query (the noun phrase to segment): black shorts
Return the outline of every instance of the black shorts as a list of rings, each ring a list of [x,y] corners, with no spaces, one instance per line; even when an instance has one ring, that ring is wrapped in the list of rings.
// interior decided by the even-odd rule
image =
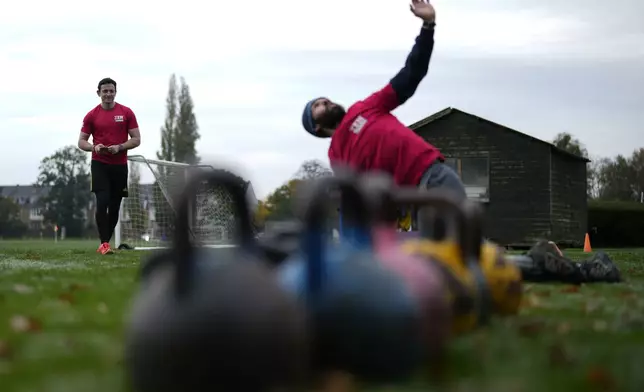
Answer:
[[[91,162],[91,192],[108,191],[112,196],[128,197],[128,165],[109,164],[93,160]]]

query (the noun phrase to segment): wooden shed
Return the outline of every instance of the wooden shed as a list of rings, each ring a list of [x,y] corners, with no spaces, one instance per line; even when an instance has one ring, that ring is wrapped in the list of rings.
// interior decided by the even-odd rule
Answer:
[[[582,243],[587,227],[587,192],[586,165],[589,160],[560,149],[552,144],[504,126],[454,108],[448,108],[413,124],[409,127],[441,150],[447,159],[447,163],[457,170],[463,180],[469,198],[481,202],[486,212],[485,235],[498,243],[511,246],[528,245],[539,239],[548,239],[560,243],[577,244]]]

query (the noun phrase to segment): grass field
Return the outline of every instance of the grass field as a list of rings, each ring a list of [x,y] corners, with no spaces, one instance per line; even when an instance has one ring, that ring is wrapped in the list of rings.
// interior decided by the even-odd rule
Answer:
[[[4,392],[112,392],[125,390],[121,366],[123,325],[131,299],[136,289],[136,276],[142,252],[133,251],[107,256],[96,255],[94,242],[0,242],[0,389]],[[623,271],[627,283],[609,285],[601,284],[583,285],[579,288],[565,285],[526,285],[524,308],[518,317],[495,321],[490,327],[454,342],[444,374],[445,390],[458,391],[643,391],[644,385],[644,250],[607,250]],[[411,384],[388,390],[407,391],[432,390],[427,386]],[[580,259],[585,255],[578,252],[567,252],[571,258]]]

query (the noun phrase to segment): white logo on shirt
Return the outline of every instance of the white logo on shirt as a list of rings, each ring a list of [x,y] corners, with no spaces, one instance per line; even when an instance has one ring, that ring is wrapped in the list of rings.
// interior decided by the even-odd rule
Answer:
[[[123,122],[124,120],[124,116],[120,115],[115,115],[114,117],[114,121],[117,122]]]
[[[362,129],[363,129],[367,122],[367,121],[368,120],[361,116],[358,116],[351,125],[350,130],[352,133],[356,134],[360,133]]]

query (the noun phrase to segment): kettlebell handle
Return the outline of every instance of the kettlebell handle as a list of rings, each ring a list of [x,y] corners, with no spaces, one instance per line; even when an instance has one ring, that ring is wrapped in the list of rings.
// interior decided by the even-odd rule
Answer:
[[[455,199],[449,191],[439,188],[428,189],[406,188],[401,187],[394,191],[392,197],[395,203],[399,205],[430,206],[448,210],[452,212],[456,218],[458,235],[457,240],[462,260],[468,262],[478,257],[480,253],[480,248],[472,247],[472,233],[470,230],[470,222],[465,207]]]
[[[477,284],[478,317],[480,323],[487,323],[489,319],[492,309],[491,292],[485,275],[482,268],[481,261],[483,242],[483,213],[482,208],[476,203],[465,199],[461,205],[462,210],[466,218],[467,226],[466,230],[468,239],[464,261],[471,267],[470,270]]]
[[[371,231],[371,214],[370,203],[361,189],[356,183],[354,176],[346,171],[333,176],[326,176],[310,182],[311,191],[308,198],[304,200],[303,214],[302,249],[306,249],[307,275],[307,292],[314,295],[320,291],[324,283],[326,250],[324,246],[328,243],[321,227],[326,226],[327,213],[332,199],[329,195],[329,191],[338,189],[341,193],[344,202],[343,209],[350,209],[353,217],[356,231],[355,235],[360,237],[362,244],[366,242],[372,244]]]
[[[191,273],[195,267],[194,244],[191,238],[191,232],[189,214],[189,204],[194,199],[200,186],[205,182],[211,187],[221,187],[230,194],[235,217],[237,233],[240,248],[255,250],[256,243],[252,227],[250,212],[246,198],[245,191],[238,176],[224,170],[208,171],[201,170],[195,175],[190,177],[184,189],[180,194],[176,202],[175,233],[173,241],[174,245],[173,249],[176,254],[173,258],[176,264],[176,280],[177,288],[180,292],[185,290],[189,286]]]
[[[483,213],[481,207],[472,201],[466,200],[460,205],[465,216],[466,222],[466,230],[468,239],[467,252],[472,259],[480,261],[481,257],[483,241]]]
[[[366,195],[371,198],[373,203],[374,215],[374,220],[380,223],[394,223],[398,216],[396,209],[397,206],[393,197],[393,192],[397,189],[392,177],[386,174],[377,172],[369,172],[362,175],[359,180],[359,183]]]

